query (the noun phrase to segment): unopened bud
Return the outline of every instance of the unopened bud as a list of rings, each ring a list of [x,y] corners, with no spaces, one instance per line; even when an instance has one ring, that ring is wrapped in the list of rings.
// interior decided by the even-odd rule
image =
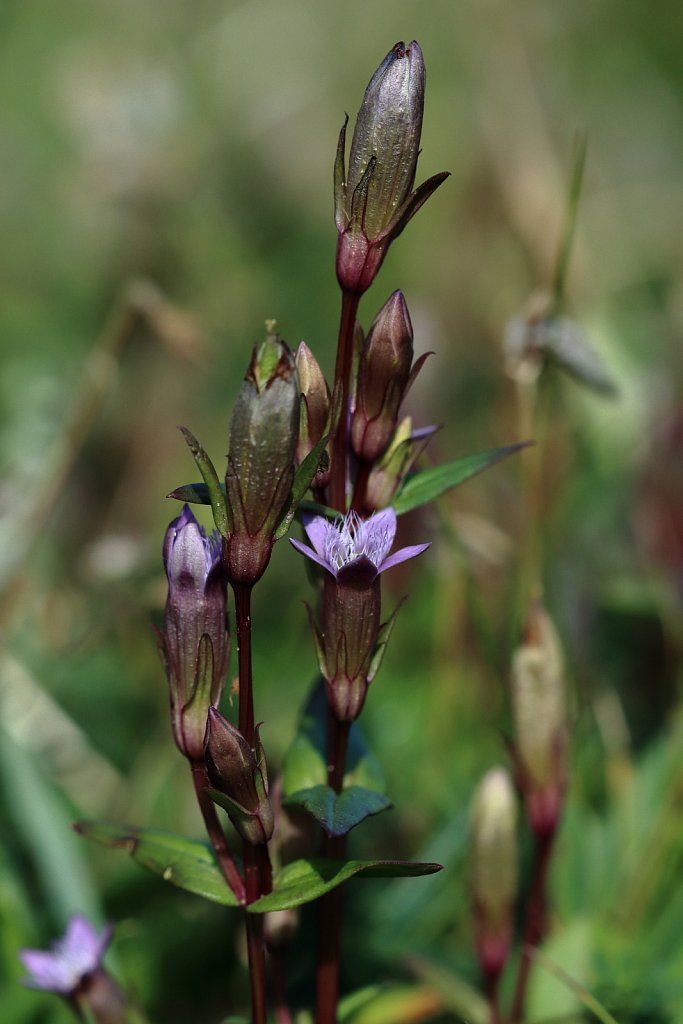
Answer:
[[[273,833],[274,822],[272,809],[268,797],[267,771],[264,752],[256,731],[256,750],[252,749],[240,732],[215,709],[211,708],[209,715],[209,725],[206,750],[206,762],[208,775],[212,788],[209,792],[213,799],[225,808],[235,828],[246,841],[255,845],[268,842]]]
[[[514,902],[517,894],[518,871],[517,828],[517,804],[515,792],[508,772],[501,767],[489,771],[480,783],[473,798],[471,818],[472,893],[478,954],[487,977],[497,978],[505,964],[511,947]]]
[[[337,255],[337,277],[342,288],[360,294],[367,289],[378,271],[390,243],[402,230],[417,210],[445,178],[446,174],[434,176],[413,192],[423,117],[425,81],[425,68],[420,46],[414,41],[407,46],[400,41],[389,52],[369,83],[357,119],[349,156],[348,175],[345,169],[345,125],[340,134],[335,167],[335,215],[339,236]]]
[[[371,79],[358,114],[350,150],[347,187],[352,217],[354,197],[372,160],[376,162],[367,187],[367,196],[363,208],[363,224],[367,238],[374,238],[387,226],[412,189],[415,177],[423,118],[425,83],[425,68],[421,49],[414,40],[407,48],[401,41],[393,47]]]
[[[354,453],[366,462],[373,462],[385,451],[395,430],[399,408],[409,381],[413,354],[413,331],[407,306],[402,291],[395,291],[376,316],[364,342],[359,361],[356,400],[352,421],[352,441]]]
[[[226,545],[226,568],[231,584],[250,586],[259,580],[269,561],[274,541],[273,533],[288,507],[294,473],[294,463],[299,427],[299,391],[293,353],[276,334],[269,334],[265,341],[255,349],[232,414],[226,480],[227,495],[232,517],[232,529]]]
[[[168,594],[165,608],[163,632],[159,636],[170,688],[171,716],[174,739],[181,752],[191,760],[202,760],[207,717],[210,706],[218,701],[223,688],[229,655],[229,642],[226,623],[226,584],[221,559],[221,541],[217,533],[207,536],[186,504],[179,517],[172,521],[166,533],[163,554],[168,583]]]
[[[321,369],[309,347],[302,341],[297,349],[296,358],[296,367],[301,397],[299,434],[296,452],[296,461],[300,464],[326,433],[330,411],[330,392]],[[329,477],[329,470],[317,473],[312,485],[315,488],[322,488],[327,484]]]
[[[515,736],[514,745],[520,784],[532,826],[538,835],[553,834],[558,821],[566,786],[568,725],[562,654],[555,628],[542,606],[538,604],[533,610],[527,623],[524,641],[513,656],[511,679]]]

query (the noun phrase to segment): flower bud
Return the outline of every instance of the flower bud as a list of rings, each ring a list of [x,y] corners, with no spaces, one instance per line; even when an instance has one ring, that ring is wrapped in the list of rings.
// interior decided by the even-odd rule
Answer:
[[[413,192],[424,108],[425,68],[421,50],[414,40],[408,47],[399,41],[389,52],[369,83],[357,119],[350,151],[348,176],[345,167],[345,124],[340,134],[335,167],[335,216],[339,237],[337,256],[337,274],[341,288],[362,294],[370,285],[381,265],[389,245],[447,175],[436,175]]]
[[[501,767],[489,771],[478,785],[472,804],[471,817],[472,896],[478,955],[484,971],[488,978],[496,978],[502,971],[510,951],[513,926],[513,912],[517,891],[518,872],[517,827],[517,804],[515,792],[508,772]]]
[[[273,533],[288,507],[294,473],[294,461],[299,431],[299,390],[293,354],[277,334],[269,334],[265,341],[255,349],[234,408],[231,421],[226,486],[233,526],[226,544],[226,567],[229,580],[235,585],[251,586],[259,580],[269,561],[274,541]]]
[[[295,362],[301,397],[299,435],[296,451],[296,461],[300,464],[325,434],[328,424],[330,409],[330,392],[321,369],[309,347],[302,341],[297,350]],[[329,470],[317,473],[312,483],[314,490],[325,487],[329,479]]]
[[[370,472],[365,495],[365,507],[367,511],[379,510],[389,506],[402,485],[403,481],[433,435],[440,428],[435,425],[413,430],[411,417],[405,417],[398,425],[387,448]]]
[[[401,291],[395,291],[376,316],[364,343],[359,359],[355,408],[353,413],[351,433],[353,449],[357,457],[372,463],[385,451],[395,430],[399,408],[409,381],[413,354],[413,331],[406,303]]]
[[[210,794],[214,800],[226,809],[234,826],[243,839],[254,845],[267,843],[273,833],[274,822],[272,808],[268,798],[268,787],[265,757],[257,729],[256,738],[256,750],[252,749],[239,731],[212,706],[209,713],[209,724],[206,749],[206,762],[208,775],[212,788]]]
[[[514,726],[514,747],[520,787],[524,795],[529,820],[537,835],[546,836],[553,833],[559,820],[566,783],[568,737],[566,700],[561,649],[554,626],[540,603],[533,609],[526,625],[524,641],[513,656],[511,677]]]
[[[168,592],[164,618],[164,628],[159,637],[170,688],[171,716],[175,742],[183,754],[191,760],[203,759],[207,717],[210,706],[219,700],[223,688],[229,655],[229,641],[226,623],[226,583],[221,561],[221,542],[217,531],[207,536],[186,504],[179,517],[172,521],[166,533],[163,555],[168,582]]]

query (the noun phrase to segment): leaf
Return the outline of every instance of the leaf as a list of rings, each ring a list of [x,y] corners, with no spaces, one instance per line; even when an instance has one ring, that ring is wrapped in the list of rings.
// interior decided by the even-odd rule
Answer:
[[[574,320],[565,316],[552,316],[536,328],[538,346],[547,355],[548,359],[580,382],[600,393],[615,397],[618,393],[618,388],[607,372],[601,359],[595,351],[582,327]]]
[[[352,829],[368,817],[375,815],[391,807],[391,803],[385,796],[360,786],[350,786],[338,794],[328,785],[319,785],[290,794],[283,803],[287,805],[296,804],[312,815],[325,831],[328,836],[335,837],[346,835]]]
[[[516,444],[464,457],[442,465],[420,470],[408,476],[392,503],[397,514],[402,514],[428,503],[452,488],[457,486],[491,466],[532,443],[522,442]]]
[[[180,486],[169,493],[167,497],[192,504],[199,504],[210,505],[211,501],[207,485],[203,482],[199,482]],[[226,493],[225,484],[221,482],[220,486],[224,496]]]
[[[79,822],[73,826],[77,834],[106,847],[122,850],[143,866],[179,888],[227,906],[239,906],[236,897],[225,881],[209,846],[202,842],[158,830],[133,827],[107,822]]]
[[[305,789],[327,785],[327,704],[324,681],[320,680],[314,686],[301,718],[297,734],[286,755],[283,770],[283,790],[285,797]],[[379,763],[369,750],[359,725],[354,721],[350,730],[344,786],[354,785],[383,794],[385,790],[385,783]]]
[[[273,892],[246,907],[251,913],[262,913],[299,906],[317,899],[356,875],[367,877],[414,877],[432,874],[442,869],[440,864],[386,860],[337,860],[322,858],[296,860],[285,866],[273,878]]]
[[[227,537],[232,529],[231,514],[225,491],[221,486],[216,470],[209,456],[195,437],[187,428],[181,425],[180,429],[186,441],[207,488],[215,524],[222,536]]]
[[[286,535],[296,512],[318,469],[323,452],[329,440],[329,435],[325,434],[311,450],[299,466],[294,477],[290,502],[288,510],[273,534],[276,541]]]
[[[616,1020],[598,1000],[579,982],[572,977],[556,963],[536,948],[527,946],[524,951],[541,966],[553,975],[572,992],[575,997],[596,1017],[604,1024],[619,1024]]]

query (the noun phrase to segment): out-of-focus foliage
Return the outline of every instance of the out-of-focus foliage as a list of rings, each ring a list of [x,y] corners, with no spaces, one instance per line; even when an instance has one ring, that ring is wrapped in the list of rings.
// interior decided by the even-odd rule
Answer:
[[[369,73],[397,38],[418,38],[429,69],[420,177],[448,167],[453,175],[393,248],[360,312],[366,327],[388,294],[404,289],[414,323],[416,352],[435,350],[408,401],[414,422],[445,424],[429,451],[442,461],[521,440],[514,384],[505,375],[501,344],[505,322],[552,276],[576,130],[588,132],[588,155],[565,311],[579,322],[620,392],[606,400],[551,372],[543,384],[542,485],[544,592],[566,650],[576,720],[569,803],[551,880],[555,911],[546,954],[590,989],[622,1024],[683,1020],[683,945],[680,667],[683,585],[682,384],[680,338],[683,328],[683,12],[675,6],[483,0],[325,4],[293,0],[122,0],[107,4],[6,0],[0,6],[0,85],[3,101],[0,447],[1,730],[0,1017],[4,1024],[65,1024],[70,1015],[57,1001],[20,988],[19,946],[47,944],[76,910],[117,924],[110,966],[157,1022],[202,1024],[245,1009],[229,1003],[246,983],[241,928],[223,909],[166,887],[124,858],[83,844],[67,827],[73,819],[106,817],[201,835],[188,773],[171,740],[165,686],[149,624],[164,606],[161,537],[178,507],[163,496],[195,475],[177,423],[199,434],[218,465],[227,447],[228,417],[254,341],[270,317],[293,346],[303,336],[329,373],[336,334],[332,162],[343,111],[356,109]],[[466,808],[482,772],[505,757],[500,734],[508,727],[507,667],[523,615],[518,578],[527,517],[524,452],[464,486],[432,511],[404,517],[403,536],[434,541],[422,562],[395,574],[387,607],[409,592],[363,722],[384,769],[394,808],[353,833],[350,856],[440,860],[446,870],[430,878],[351,882],[347,888],[344,975],[350,1022],[476,1019],[481,1012],[468,911]],[[301,598],[306,592],[302,561],[281,542],[254,606],[256,708],[272,770],[280,765],[315,668]],[[580,1010],[570,989],[537,964],[530,996],[529,1020]],[[305,908],[288,980],[294,1005],[310,1003],[314,912]]]

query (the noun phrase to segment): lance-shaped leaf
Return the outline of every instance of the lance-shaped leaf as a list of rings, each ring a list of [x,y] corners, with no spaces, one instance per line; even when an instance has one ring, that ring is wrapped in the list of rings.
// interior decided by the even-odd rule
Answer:
[[[100,845],[126,852],[141,865],[177,887],[227,906],[239,906],[236,897],[225,881],[209,846],[205,843],[159,830],[140,828],[107,822],[77,822],[73,827],[78,834]]]
[[[531,442],[522,442],[512,445],[467,456],[439,466],[430,467],[411,474],[407,477],[392,503],[397,514],[402,514],[426,504],[503,459],[527,446]]]
[[[296,792],[287,797],[284,802],[287,806],[296,805],[311,815],[322,827],[328,836],[337,837],[345,835],[369,816],[373,816],[391,807],[391,802],[383,795],[359,786],[350,786],[338,794],[330,786],[320,785]]]
[[[208,487],[204,482],[198,482],[179,486],[167,494],[167,498],[172,498],[190,504],[196,504],[211,505],[211,500]],[[226,491],[224,482],[219,484],[224,496]]]
[[[105,847],[122,850],[143,866],[175,886],[223,905],[238,906],[236,898],[225,882],[211,851],[206,844],[154,829],[146,829],[106,822],[81,822],[73,826],[79,834]],[[273,881],[273,891],[249,906],[249,912],[261,913],[298,906],[313,901],[356,875],[371,877],[408,877],[432,874],[442,869],[440,864],[386,860],[334,860],[318,858],[294,861],[275,874]]]
[[[323,858],[312,858],[293,861],[275,874],[273,881],[273,891],[248,906],[248,912],[262,913],[294,907],[316,900],[354,876],[371,877],[414,877],[433,874],[443,868],[437,863],[412,862],[392,860],[335,860]]]
[[[322,455],[329,440],[329,434],[325,434],[311,450],[296,471],[292,486],[290,504],[283,518],[274,533],[275,540],[279,540],[286,535],[300,504],[311,484],[319,466]]]
[[[215,468],[208,455],[193,434],[186,428],[181,426],[180,429],[183,434],[208,491],[209,501],[211,506],[216,527],[223,537],[227,537],[232,529],[231,514],[225,492],[222,488]]]

